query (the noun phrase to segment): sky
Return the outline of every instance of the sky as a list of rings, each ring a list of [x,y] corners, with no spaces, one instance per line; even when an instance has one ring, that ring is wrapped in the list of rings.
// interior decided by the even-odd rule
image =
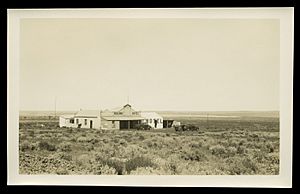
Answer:
[[[56,101],[56,110],[103,109],[121,106],[128,102],[138,109],[143,110],[212,111],[256,111],[279,110],[280,37],[279,30],[280,25],[278,20],[258,19],[175,19],[135,19],[102,18],[94,19],[46,19],[22,19],[20,29],[20,110],[54,110]]]

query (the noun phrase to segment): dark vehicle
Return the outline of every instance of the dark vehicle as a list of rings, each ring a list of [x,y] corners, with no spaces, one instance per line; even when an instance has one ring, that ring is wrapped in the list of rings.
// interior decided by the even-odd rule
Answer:
[[[185,125],[175,126],[175,131],[198,131],[199,129],[200,128],[194,125],[188,124],[189,125]]]
[[[137,130],[149,130],[153,128],[147,124],[139,124],[137,125],[136,126]]]

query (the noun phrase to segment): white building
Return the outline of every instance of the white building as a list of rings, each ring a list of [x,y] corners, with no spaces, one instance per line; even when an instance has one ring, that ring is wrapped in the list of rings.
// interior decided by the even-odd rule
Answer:
[[[73,115],[64,115],[60,116],[59,121],[59,126],[62,127],[81,128],[89,128],[100,129],[101,123],[100,111],[96,110],[82,110]]]
[[[82,110],[72,115],[64,115],[60,116],[59,121],[59,127],[82,128],[107,129],[135,129],[139,124],[144,123],[150,126],[155,129],[161,129],[165,127],[170,127],[172,123],[168,122],[168,120],[164,120],[162,116],[161,116],[155,112],[143,112],[134,110],[128,103],[122,107],[116,109],[100,111],[101,110]]]
[[[163,127],[163,117],[158,114],[155,112],[141,112],[141,117],[145,118],[144,119],[142,122],[147,124],[153,128],[156,129],[162,129]]]

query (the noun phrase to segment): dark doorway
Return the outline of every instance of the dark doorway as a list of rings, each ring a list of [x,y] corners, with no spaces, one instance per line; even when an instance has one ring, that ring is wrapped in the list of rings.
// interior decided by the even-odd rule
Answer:
[[[90,127],[92,130],[93,126],[93,122],[94,121],[90,120]]]
[[[128,128],[129,124],[128,126],[128,121],[120,121],[120,129],[128,129]]]
[[[157,119],[154,119],[154,124],[156,129],[157,127],[157,123],[158,123]]]
[[[135,129],[137,125],[141,123],[141,121],[139,120],[128,120],[124,121],[120,121],[120,129]]]

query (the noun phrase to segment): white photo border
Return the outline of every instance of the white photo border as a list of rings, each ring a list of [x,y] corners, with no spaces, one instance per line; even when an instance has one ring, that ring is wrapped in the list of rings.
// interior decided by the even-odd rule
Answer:
[[[294,10],[291,6],[284,8],[157,8],[153,9],[145,8],[128,8],[96,9],[30,9],[8,10],[8,43],[7,86],[7,103],[8,107],[7,114],[7,160],[8,185],[71,185],[110,186],[137,186],[192,187],[259,187],[288,188],[292,188],[292,161],[293,129],[292,122],[293,110],[292,106],[293,102],[293,62],[294,28]],[[132,176],[134,175],[100,175],[19,175],[19,96],[19,65],[20,53],[19,49],[20,37],[20,20],[25,18],[194,18],[217,19],[233,18],[244,19],[276,19],[280,20],[280,171],[279,175],[205,175],[201,176],[169,175],[168,176],[160,175]]]

